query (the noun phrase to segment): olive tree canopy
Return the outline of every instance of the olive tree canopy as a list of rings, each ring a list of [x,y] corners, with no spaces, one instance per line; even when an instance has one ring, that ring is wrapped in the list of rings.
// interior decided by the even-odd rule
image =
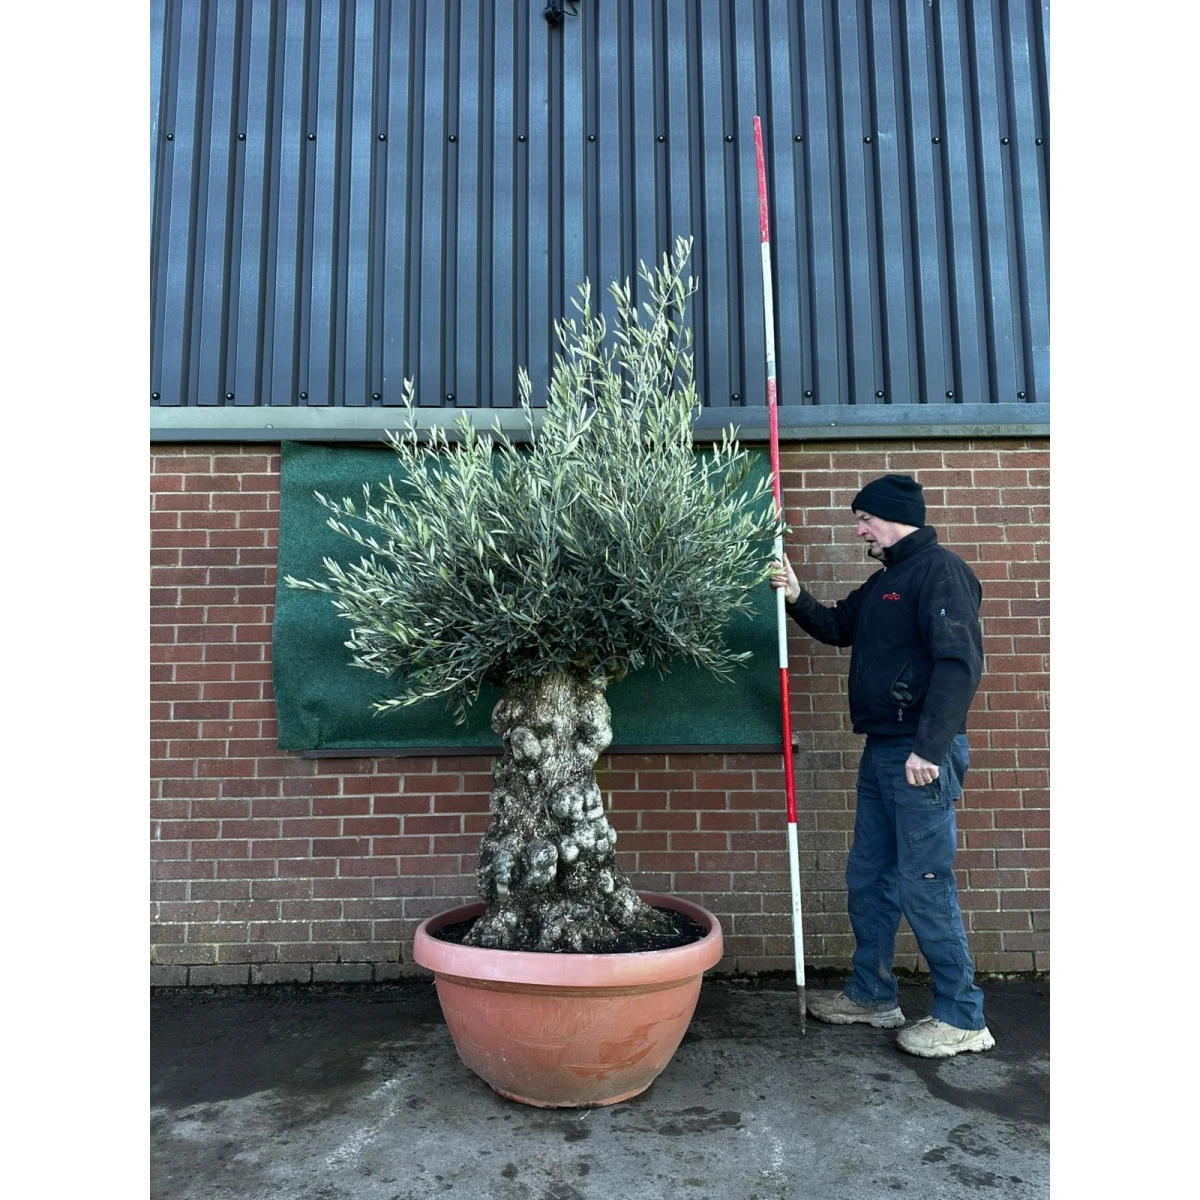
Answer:
[[[392,678],[395,694],[375,705],[380,711],[445,695],[460,721],[485,680],[500,685],[566,669],[611,681],[645,665],[664,666],[679,657],[726,676],[741,657],[726,648],[722,633],[733,613],[748,611],[747,589],[766,578],[775,520],[767,480],[748,482],[748,459],[729,429],[711,453],[694,452],[691,423],[699,405],[684,311],[696,283],[683,275],[691,245],[681,239],[655,272],[641,264],[649,298],[638,311],[628,283],[611,285],[618,316],[609,341],[603,317],[593,313],[588,283],[573,302],[578,315],[557,324],[559,343],[544,410],[531,408],[529,375],[519,375],[520,401],[528,422],[528,446],[516,445],[498,428],[478,434],[464,412],[455,423],[456,439],[437,427],[424,439],[412,420],[412,381],[405,382],[406,428],[388,436],[401,470],[374,493],[365,484],[361,502],[318,495],[332,527],[370,552],[350,566],[325,558],[328,581],[286,579],[289,585],[327,592],[350,627],[354,664]]]

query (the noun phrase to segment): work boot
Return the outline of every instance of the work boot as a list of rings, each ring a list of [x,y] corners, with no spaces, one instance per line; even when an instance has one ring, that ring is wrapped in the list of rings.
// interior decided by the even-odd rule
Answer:
[[[874,1008],[857,1004],[845,996],[844,992],[819,991],[806,994],[806,1007],[809,1014],[817,1020],[827,1023],[841,1025],[864,1023],[876,1028],[896,1028],[904,1024],[905,1020],[900,1007]]]
[[[995,1046],[995,1040],[986,1027],[976,1030],[958,1028],[931,1016],[921,1019],[898,1034],[897,1044],[903,1051],[917,1056],[931,1058],[951,1057],[963,1052],[979,1052],[989,1050]]]

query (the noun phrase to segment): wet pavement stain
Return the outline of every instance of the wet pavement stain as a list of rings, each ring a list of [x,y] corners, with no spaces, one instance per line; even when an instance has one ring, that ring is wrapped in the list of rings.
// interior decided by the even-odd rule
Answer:
[[[355,995],[353,1005],[339,1004],[343,994],[336,991],[303,995],[284,988],[279,994],[200,992],[151,997],[152,1104],[174,1110],[200,1103],[230,1101],[267,1089],[312,1096],[361,1085],[370,1078],[370,1060],[386,1048],[390,1060],[401,1064],[416,1054],[429,1054],[431,1045],[447,1035],[433,989],[405,987],[383,987]],[[220,1069],[215,1071],[206,1050],[221,1047]]]
[[[976,1188],[1000,1188],[1001,1178],[991,1171],[979,1170],[960,1163],[954,1163],[949,1168],[950,1174],[961,1183]]]
[[[999,1117],[1042,1125],[1049,1125],[1049,1077],[1041,1072],[1018,1069],[1009,1073],[1004,1085],[985,1088],[969,1088],[956,1085],[944,1070],[943,1062],[951,1063],[955,1060],[932,1060],[913,1058],[906,1065],[919,1077],[932,1097],[963,1109],[975,1110]]]
[[[681,1136],[711,1132],[720,1129],[737,1129],[742,1127],[742,1114],[734,1111],[715,1112],[700,1106],[694,1106],[675,1112],[662,1114],[668,1119],[642,1125],[631,1124],[612,1127],[615,1133],[647,1132],[668,1136]]]
[[[996,1148],[979,1135],[974,1126],[969,1123],[964,1123],[951,1130],[948,1135],[948,1140],[962,1151],[974,1157],[996,1157],[999,1153]]]

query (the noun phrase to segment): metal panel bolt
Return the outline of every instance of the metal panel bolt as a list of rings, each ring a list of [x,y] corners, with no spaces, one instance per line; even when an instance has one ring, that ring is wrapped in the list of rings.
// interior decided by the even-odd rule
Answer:
[[[381,393],[377,392],[372,392],[372,399],[377,401],[381,399]]]
[[[596,135],[594,134],[587,135],[587,140],[590,142],[596,142]]]
[[[225,400],[229,401],[233,401],[235,398],[235,394],[232,392],[225,392]]]
[[[863,138],[864,144],[871,144],[872,139],[869,135]]]
[[[658,134],[656,139],[658,143],[662,143],[666,140],[664,135]]]
[[[520,134],[517,139],[519,143],[524,143],[526,140],[526,135]]]
[[[377,135],[379,141],[383,142],[387,140],[387,134],[382,132]]]
[[[875,393],[875,397],[880,399],[884,398],[884,391],[878,389]]]
[[[156,391],[152,393],[152,400],[158,401],[161,397],[161,393]]]
[[[1006,146],[1009,145],[1010,139],[1007,137],[1001,137],[1001,144]]]
[[[731,402],[737,404],[735,403],[740,403],[740,394],[736,392],[731,394]]]
[[[449,403],[455,403],[455,394],[452,392],[448,392],[446,395],[446,401]]]
[[[1037,137],[1035,140],[1035,144],[1039,146],[1043,144],[1043,138]]]
[[[733,135],[727,134],[724,139],[726,143],[733,143],[734,139]]]
[[[246,141],[246,135],[243,131],[238,134],[238,141]]]
[[[166,135],[166,140],[170,142],[174,140],[174,136],[171,132]]]
[[[813,398],[813,391],[810,389],[803,391],[804,398]]]
[[[953,390],[948,390],[945,394],[947,399],[951,399],[951,400],[955,398],[955,394]]]
[[[1023,391],[1019,391],[1017,394],[1017,398],[1020,400],[1024,400],[1026,397],[1026,393]]]
[[[302,400],[308,400],[308,392],[301,392],[298,397]]]
[[[940,143],[940,136],[932,136],[932,143],[936,145]]]
[[[311,132],[307,136],[309,141],[316,141],[316,134]]]
[[[454,143],[458,140],[456,134],[451,134],[448,136],[448,140],[450,143]]]
[[[794,141],[798,143],[803,141],[803,135],[797,133],[794,137]]]

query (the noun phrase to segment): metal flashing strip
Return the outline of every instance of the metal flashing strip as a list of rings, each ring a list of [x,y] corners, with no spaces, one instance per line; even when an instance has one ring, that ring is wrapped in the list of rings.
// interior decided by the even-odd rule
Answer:
[[[787,406],[779,408],[779,436],[786,441],[837,440],[845,439],[1049,437],[1050,429],[1049,404],[1026,404],[815,406]],[[383,440],[386,431],[403,426],[402,408],[296,407],[179,407],[151,409],[151,443],[320,441],[325,442],[371,442]],[[764,441],[768,436],[766,408],[704,409],[695,423],[696,441],[703,443],[716,440],[733,423],[742,442]],[[468,411],[476,428],[485,432],[497,423],[515,441],[525,440],[526,422],[521,410],[427,408],[416,411],[418,428],[426,429],[439,424],[449,429],[462,411]]]

